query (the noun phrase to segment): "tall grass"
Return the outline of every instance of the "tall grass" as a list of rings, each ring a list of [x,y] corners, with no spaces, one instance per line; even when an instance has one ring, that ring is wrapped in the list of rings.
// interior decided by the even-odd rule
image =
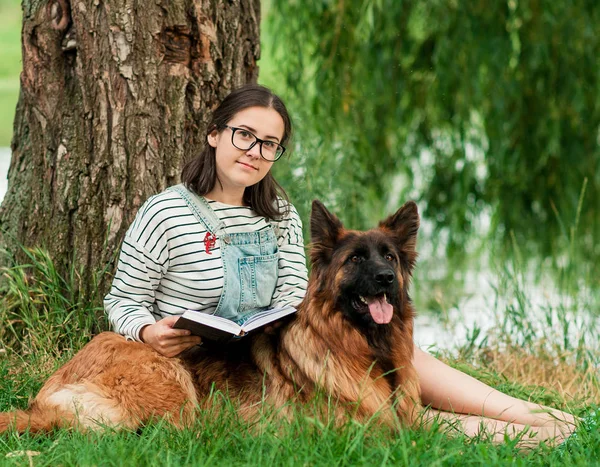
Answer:
[[[518,451],[515,440],[507,439],[504,445],[495,445],[484,438],[470,439],[460,436],[449,437],[441,427],[393,432],[371,423],[361,424],[350,421],[338,427],[305,410],[297,410],[290,421],[272,421],[267,407],[262,424],[249,424],[239,419],[233,402],[221,395],[221,404],[215,404],[215,410],[202,411],[194,427],[179,432],[159,421],[136,432],[117,432],[81,434],[63,430],[41,436],[5,434],[0,436],[0,464],[21,465],[31,462],[37,465],[309,465],[497,465],[514,464],[521,465],[588,464],[600,456],[600,433],[586,433],[569,452],[563,453],[543,445],[531,451]],[[0,411],[25,407],[45,379],[61,364],[85,344],[93,333],[107,325],[101,321],[100,296],[89,300],[76,289],[78,272],[72,269],[65,277],[58,274],[51,260],[42,249],[27,250],[29,263],[4,269],[0,307]],[[597,375],[598,356],[585,338],[575,342],[558,339],[530,321],[535,318],[537,311],[531,309],[532,300],[520,276],[509,268],[503,274],[498,294],[505,301],[497,300],[498,316],[509,314],[486,339],[473,338],[455,352],[445,352],[440,355],[450,364],[502,391],[521,398],[582,414],[600,402],[600,393]],[[551,323],[560,334],[569,335],[563,319]]]
[[[328,424],[322,424],[300,414],[288,422],[269,424],[260,432],[237,418],[235,407],[231,402],[216,416],[210,412],[200,413],[196,424],[189,429],[178,431],[160,421],[135,432],[114,432],[81,434],[60,429],[49,436],[9,435],[0,436],[0,457],[5,465],[22,465],[27,463],[28,451],[36,465],[230,465],[496,465],[558,465],[589,462],[600,453],[598,433],[587,439],[588,451],[576,447],[566,457],[556,450],[543,446],[531,451],[517,451],[515,441],[508,440],[502,445],[493,445],[485,439],[470,440],[460,436],[449,437],[440,426],[424,429],[391,432],[374,424],[348,423],[340,427]]]
[[[72,267],[66,276],[60,274],[46,251],[40,248],[22,249],[29,263],[0,268],[0,289],[2,293],[0,300],[0,340],[5,352],[9,350],[22,355],[43,353],[55,358],[60,358],[65,351],[69,354],[89,341],[93,333],[106,328],[102,313],[99,297],[86,297],[79,287],[81,272]]]

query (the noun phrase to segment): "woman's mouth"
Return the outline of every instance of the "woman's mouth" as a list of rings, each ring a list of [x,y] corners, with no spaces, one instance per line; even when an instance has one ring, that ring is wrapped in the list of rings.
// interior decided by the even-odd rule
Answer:
[[[259,169],[249,164],[242,162],[238,161],[237,163],[249,169],[253,170],[257,170]]]

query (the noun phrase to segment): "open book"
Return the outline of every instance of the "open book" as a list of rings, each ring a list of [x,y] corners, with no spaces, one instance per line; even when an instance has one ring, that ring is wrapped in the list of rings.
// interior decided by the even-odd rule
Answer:
[[[285,317],[295,312],[295,308],[291,306],[282,307],[264,310],[252,315],[241,325],[229,319],[192,310],[185,311],[175,323],[173,327],[179,329],[187,329],[193,334],[199,336],[203,339],[224,342],[236,337],[241,337],[252,331]]]

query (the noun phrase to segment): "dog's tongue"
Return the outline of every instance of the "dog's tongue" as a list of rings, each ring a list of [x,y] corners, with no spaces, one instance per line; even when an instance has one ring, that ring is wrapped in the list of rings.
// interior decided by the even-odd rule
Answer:
[[[382,297],[368,298],[367,300],[369,311],[374,321],[378,324],[386,324],[390,322],[392,318],[393,314],[393,307],[386,300],[383,296]]]

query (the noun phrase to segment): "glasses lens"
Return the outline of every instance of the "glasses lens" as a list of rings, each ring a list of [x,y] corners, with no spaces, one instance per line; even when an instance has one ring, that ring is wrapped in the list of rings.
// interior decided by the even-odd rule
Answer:
[[[257,140],[256,136],[252,133],[241,128],[234,128],[228,127],[231,128],[233,133],[232,142],[235,147],[241,150],[248,150],[256,144]],[[261,141],[260,149],[262,157],[269,161],[277,161],[285,151],[284,147],[273,141]]]
[[[233,143],[238,149],[245,150],[249,149],[255,142],[256,140],[255,136],[251,133],[245,130],[241,129],[237,129],[233,135]]]
[[[270,141],[263,141],[261,149],[261,153],[264,158],[270,161],[274,161],[278,159],[282,155],[284,151],[283,147],[277,143]]]

